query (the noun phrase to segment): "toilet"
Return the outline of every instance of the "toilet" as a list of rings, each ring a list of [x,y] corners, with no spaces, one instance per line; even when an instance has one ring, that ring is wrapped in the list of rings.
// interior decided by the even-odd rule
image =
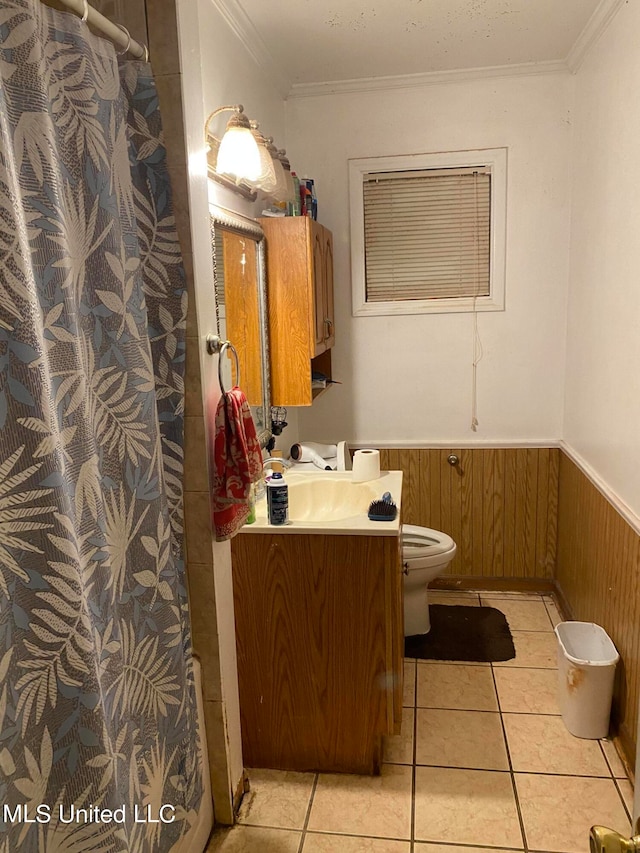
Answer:
[[[456,555],[456,544],[451,537],[442,532],[424,527],[409,525],[402,525],[402,557],[404,572],[404,635],[409,636],[427,633],[430,629],[430,623],[428,599],[428,584],[443,572]]]

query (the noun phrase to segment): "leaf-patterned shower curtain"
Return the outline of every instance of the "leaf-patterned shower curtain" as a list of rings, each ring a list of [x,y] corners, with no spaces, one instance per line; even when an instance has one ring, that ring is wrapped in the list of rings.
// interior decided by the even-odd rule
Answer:
[[[182,452],[185,309],[184,275],[172,210],[155,86],[148,64],[118,61],[111,43],[92,35],[76,15],[50,10],[37,0],[8,0],[0,8],[0,852],[169,851],[193,821],[202,795],[182,544]]]

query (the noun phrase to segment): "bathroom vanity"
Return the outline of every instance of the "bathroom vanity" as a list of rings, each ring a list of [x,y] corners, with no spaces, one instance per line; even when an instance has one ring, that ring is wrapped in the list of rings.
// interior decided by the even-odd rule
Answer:
[[[270,527],[259,502],[256,523],[246,527],[232,541],[233,575],[244,762],[246,766],[307,771],[377,773],[381,763],[382,735],[399,733],[402,708],[403,627],[402,620],[402,578],[399,517],[393,522],[370,522],[365,514],[370,500],[388,490],[400,502],[402,473],[386,472],[377,480],[345,493],[352,484],[350,472],[308,477],[288,473],[291,523],[285,527]]]

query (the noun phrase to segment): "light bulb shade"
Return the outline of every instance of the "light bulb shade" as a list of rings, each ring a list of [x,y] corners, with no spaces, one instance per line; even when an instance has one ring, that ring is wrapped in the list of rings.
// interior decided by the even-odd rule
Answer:
[[[259,146],[261,162],[261,174],[259,178],[255,183],[258,188],[264,191],[267,195],[271,195],[275,191],[277,184],[277,179],[273,161],[265,146]]]
[[[278,158],[274,156],[273,163],[277,182],[273,195],[275,202],[286,202],[288,199],[288,190],[284,167]]]
[[[216,169],[218,174],[229,176],[238,184],[245,182],[255,185],[261,174],[262,168],[258,145],[249,127],[240,126],[234,123],[232,118],[221,141],[217,156]]]
[[[268,195],[272,195],[276,188],[277,184],[277,180],[272,157],[268,149],[266,140],[258,128],[258,123],[251,121],[251,131],[258,145],[261,163],[261,171],[259,177],[254,181],[254,185],[258,188],[262,190]]]
[[[283,167],[285,177],[286,189],[286,197],[284,200],[288,203],[292,204],[295,199],[295,186],[291,175],[290,162],[286,155],[286,149],[279,149],[277,152],[277,157]]]

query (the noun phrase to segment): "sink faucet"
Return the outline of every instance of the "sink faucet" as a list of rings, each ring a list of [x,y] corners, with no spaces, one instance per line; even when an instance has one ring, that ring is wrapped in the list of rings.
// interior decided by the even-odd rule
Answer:
[[[285,468],[291,468],[293,463],[290,461],[281,457],[269,457],[263,461],[263,470],[269,467],[272,467],[273,463],[281,464]]]
[[[272,467],[274,463],[279,463],[285,468],[291,468],[293,463],[288,460],[281,457],[269,457],[263,461],[263,477],[256,485],[256,500],[260,499],[266,495],[266,473],[268,469]]]

